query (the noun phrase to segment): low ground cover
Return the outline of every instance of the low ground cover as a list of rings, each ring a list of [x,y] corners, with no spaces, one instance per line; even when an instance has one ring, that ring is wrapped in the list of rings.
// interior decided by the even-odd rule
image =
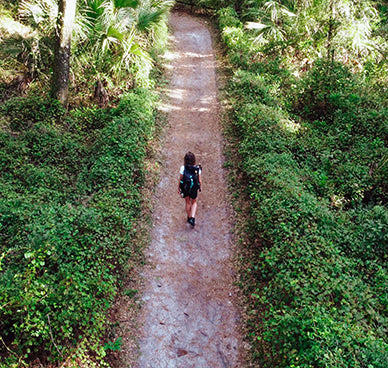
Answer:
[[[387,236],[384,230],[388,223],[386,178],[388,173],[386,140],[387,130],[387,107],[382,96],[365,88],[365,80],[342,64],[322,59],[316,61],[309,72],[304,73],[302,77],[293,75],[281,58],[258,57],[262,49],[249,39],[236,13],[230,9],[220,11],[220,27],[232,71],[226,91],[231,121],[228,131],[235,157],[230,164],[239,174],[240,181],[233,180],[234,190],[242,190],[249,201],[248,240],[245,252],[251,257],[243,271],[242,286],[246,291],[249,304],[248,330],[253,348],[252,361],[264,367],[384,367],[388,359],[387,320]]]
[[[147,146],[154,133],[156,96],[148,90],[137,89],[122,96],[117,107],[110,109],[76,109],[67,114],[57,103],[39,98],[18,98],[9,100],[1,106],[0,159],[0,235],[1,239],[0,278],[0,299],[1,361],[4,367],[22,366],[38,357],[41,363],[58,360],[69,359],[89,367],[102,361],[105,354],[103,338],[107,320],[107,313],[121,284],[123,275],[132,267],[141,253],[141,246],[133,241],[141,206],[140,190],[144,181]]]

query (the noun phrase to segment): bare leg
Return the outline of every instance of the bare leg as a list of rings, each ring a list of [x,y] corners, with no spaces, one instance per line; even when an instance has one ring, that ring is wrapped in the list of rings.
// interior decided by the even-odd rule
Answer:
[[[191,210],[189,218],[190,217],[195,218],[197,207],[197,199],[192,199],[191,202]]]
[[[186,205],[186,211],[188,218],[194,218],[196,213],[197,207],[197,199],[192,199],[188,197],[185,197]]]
[[[191,199],[189,197],[185,197],[186,205],[186,212],[189,219],[191,216]]]

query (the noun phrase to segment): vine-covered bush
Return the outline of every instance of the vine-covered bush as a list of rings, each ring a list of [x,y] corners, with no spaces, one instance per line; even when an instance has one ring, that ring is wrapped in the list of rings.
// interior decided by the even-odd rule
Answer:
[[[94,358],[87,363],[90,367],[93,360],[101,360],[105,353],[101,341],[106,321],[106,313],[115,295],[125,267],[129,267],[139,252],[139,246],[132,241],[141,202],[140,191],[144,178],[144,161],[146,154],[146,146],[153,133],[155,97],[147,90],[137,90],[122,97],[119,107],[111,110],[75,110],[67,116],[62,113],[42,113],[42,101],[33,99],[20,99],[7,101],[1,109],[3,122],[9,125],[0,132],[0,330],[2,339],[0,365],[11,367],[38,356],[53,360],[71,355],[73,351],[80,359],[92,350]],[[23,115],[12,115],[14,111],[19,111],[28,105],[28,124],[24,124]],[[18,132],[13,131],[17,120]],[[101,115],[101,120],[96,119],[96,114]]]
[[[233,8],[229,7],[218,10],[218,16],[219,25],[221,32],[221,37],[223,41],[228,47],[228,55],[232,62],[240,63],[248,66],[249,60],[249,56],[250,48],[253,46],[244,32],[244,27],[243,23],[239,20],[236,12]]]
[[[250,201],[249,220],[246,225],[249,229],[248,264],[243,270],[242,284],[251,303],[248,314],[248,330],[253,348],[252,358],[255,364],[265,367],[385,367],[388,360],[387,322],[388,268],[387,248],[388,238],[384,230],[388,224],[386,177],[388,173],[386,138],[387,107],[366,95],[361,79],[341,64],[318,60],[299,80],[286,71],[285,64],[264,57],[255,63],[245,62],[253,59],[255,51],[239,44],[246,41],[242,31],[237,40],[224,37],[233,71],[227,87],[229,105],[233,106],[229,132],[233,137],[236,158],[233,163]],[[221,32],[225,32],[231,24],[238,24],[230,10],[219,12]],[[245,53],[244,60],[233,56],[240,53]],[[237,190],[241,190],[239,182],[234,181]]]

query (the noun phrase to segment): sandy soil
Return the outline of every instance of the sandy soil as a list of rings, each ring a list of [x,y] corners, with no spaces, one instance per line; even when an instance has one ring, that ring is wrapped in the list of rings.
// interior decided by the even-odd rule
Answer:
[[[140,355],[137,364],[138,368],[152,367],[156,368],[173,367],[195,368],[242,367],[240,355],[241,341],[239,330],[239,313],[235,301],[236,294],[235,277],[231,260],[231,231],[230,206],[226,198],[227,191],[223,168],[222,141],[219,124],[219,110],[215,69],[215,59],[211,34],[205,22],[181,13],[172,13],[170,21],[173,31],[174,51],[169,55],[171,76],[168,93],[169,97],[168,116],[169,127],[162,151],[164,162],[160,181],[155,194],[155,208],[153,218],[152,240],[148,252],[150,265],[144,275],[146,282],[143,298],[144,306],[140,315],[141,336],[139,341]],[[184,201],[177,193],[180,166],[187,151],[193,151],[203,167],[203,190],[200,194],[195,229],[188,224],[184,208]]]

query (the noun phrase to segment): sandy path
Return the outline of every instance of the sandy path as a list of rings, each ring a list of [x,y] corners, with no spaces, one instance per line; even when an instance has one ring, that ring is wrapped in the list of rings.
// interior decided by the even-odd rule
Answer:
[[[210,32],[203,22],[183,14],[173,13],[170,22],[174,30],[173,35],[175,50],[170,56],[171,79],[169,89],[169,127],[163,149],[165,165],[162,169],[160,182],[155,195],[155,209],[153,219],[152,239],[148,252],[149,261],[152,266],[145,271],[146,286],[143,297],[144,305],[140,318],[142,328],[140,342],[140,357],[138,361],[138,368],[150,367],[159,368],[169,367],[198,368],[239,367],[239,350],[241,338],[238,331],[239,313],[233,302],[235,293],[234,278],[231,263],[231,245],[229,209],[226,199],[226,187],[223,170],[222,139],[218,122],[218,108],[214,53]],[[200,195],[195,228],[191,228],[186,222],[184,202],[177,193],[179,170],[184,154],[190,150],[196,154],[197,160],[203,167],[203,191]]]

